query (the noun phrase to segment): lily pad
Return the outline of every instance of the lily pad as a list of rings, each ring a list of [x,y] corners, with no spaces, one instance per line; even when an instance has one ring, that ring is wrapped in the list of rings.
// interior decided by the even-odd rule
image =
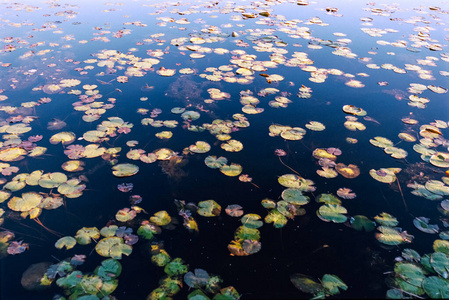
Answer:
[[[238,164],[234,163],[229,164],[231,165],[223,165],[220,169],[221,172],[227,176],[235,177],[236,176],[240,175],[242,171],[242,166]]]
[[[342,223],[346,222],[347,218],[344,214],[348,213],[347,212],[346,208],[343,207],[339,205],[331,204],[326,204],[321,206],[317,212],[320,218],[324,220],[325,221],[337,223]]]
[[[309,201],[309,197],[303,195],[302,191],[299,189],[288,188],[283,191],[281,195],[282,199],[289,203],[297,205],[304,205],[308,203]]]
[[[72,248],[76,245],[76,239],[70,236],[66,236],[66,237],[61,238],[55,243],[55,247],[58,249],[62,249],[64,247],[68,250]]]
[[[208,200],[204,201],[200,201],[198,204],[198,214],[205,217],[214,217],[220,215],[221,210],[221,206],[213,200]]]
[[[100,255],[106,257],[110,257],[114,259],[121,259],[123,255],[129,256],[132,251],[132,247],[125,244],[122,238],[116,237],[108,237],[99,241],[95,248],[96,252]]]
[[[427,233],[434,234],[439,232],[439,228],[437,224],[433,225],[429,224],[429,220],[431,219],[424,217],[416,217],[413,221],[414,226],[421,231]]]
[[[220,168],[227,164],[227,160],[225,157],[221,157],[223,156],[217,158],[216,156],[207,156],[205,159],[205,164],[210,168],[217,169],[215,168]]]
[[[123,164],[119,164],[112,167],[113,171],[112,173],[117,177],[126,177],[134,175],[139,171],[139,167],[133,164],[125,163]]]
[[[204,153],[208,152],[211,148],[211,146],[206,142],[202,141],[198,141],[194,144],[196,145],[191,145],[189,148],[190,151],[196,153]]]

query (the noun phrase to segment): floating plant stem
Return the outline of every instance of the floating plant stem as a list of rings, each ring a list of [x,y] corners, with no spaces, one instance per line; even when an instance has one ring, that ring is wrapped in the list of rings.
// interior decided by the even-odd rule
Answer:
[[[403,202],[404,205],[408,213],[410,214],[409,210],[404,197],[399,181],[397,177],[396,178],[396,179],[398,186]]]
[[[53,230],[48,228],[44,225],[42,223],[39,219],[39,218],[35,217],[37,218],[34,218],[33,220],[49,232],[59,237],[63,237],[63,235]]]

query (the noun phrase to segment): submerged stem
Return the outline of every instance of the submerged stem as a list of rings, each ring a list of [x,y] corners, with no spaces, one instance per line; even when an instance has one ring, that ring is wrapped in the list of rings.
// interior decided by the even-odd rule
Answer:
[[[402,199],[404,205],[408,213],[410,214],[410,212],[407,205],[402,191],[398,178],[396,176],[396,179],[398,186]]]
[[[292,168],[285,164],[282,160],[280,156],[278,156],[279,159],[282,164],[289,169],[301,177],[302,177],[299,173]]]
[[[33,220],[49,232],[59,237],[63,237],[62,233],[61,235],[60,233],[48,228],[44,225],[43,224],[39,219],[39,218],[35,217],[37,218],[34,218]]]

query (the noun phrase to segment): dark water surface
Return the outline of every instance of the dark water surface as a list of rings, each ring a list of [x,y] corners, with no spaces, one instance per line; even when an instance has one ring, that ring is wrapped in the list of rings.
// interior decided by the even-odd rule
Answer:
[[[41,262],[55,264],[74,255],[86,255],[85,263],[75,267],[86,279],[106,258],[96,253],[95,246],[103,236],[86,245],[77,244],[68,250],[55,248],[55,243],[63,236],[75,237],[82,227],[126,226],[139,240],[132,246],[132,253],[119,259],[122,269],[116,289],[108,296],[94,292],[78,295],[84,299],[144,299],[163,282],[164,270],[151,262],[151,245],[161,247],[173,258],[181,258],[191,272],[198,268],[222,277],[221,288],[233,286],[243,299],[293,299],[314,297],[291,283],[296,274],[304,274],[319,282],[325,273],[337,276],[348,287],[340,293],[326,292],[326,296],[341,298],[385,298],[387,290],[408,290],[394,282],[394,266],[404,249],[411,248],[421,254],[432,253],[434,240],[447,240],[444,200],[449,193],[446,171],[449,167],[448,120],[448,1],[404,1],[394,4],[353,1],[259,1],[166,2],[141,0],[107,3],[96,1],[52,2],[34,1],[0,1],[0,98],[1,166],[3,185],[26,179],[29,173],[39,169],[46,173],[60,172],[86,186],[79,197],[61,194],[64,204],[56,209],[42,209],[42,203],[15,205],[17,198],[32,192],[56,196],[60,182],[50,189],[37,183],[16,191],[5,186],[2,192],[12,194],[0,203],[1,231],[15,233],[11,240],[0,240],[1,299],[58,299],[65,292],[56,281],[70,273],[60,274],[46,290],[29,292],[21,286],[22,275],[29,266]],[[285,226],[275,227],[265,219],[269,211],[260,204],[263,199],[282,200],[281,194],[287,187],[278,183],[279,176],[293,173],[292,169],[303,178],[313,181],[315,190],[303,192],[310,200],[303,215],[290,215]],[[232,255],[228,247],[242,221],[225,213],[225,207],[238,203],[246,214],[258,214],[264,222],[259,229],[261,250],[244,256]],[[369,232],[355,230],[350,221],[353,216],[363,215],[372,221],[384,211],[400,222],[394,230],[415,236],[412,241],[387,242],[380,240],[377,228]],[[355,164],[361,172],[356,178],[324,178],[317,173],[321,168],[313,152],[330,147],[342,150],[335,163]],[[199,232],[188,232],[174,200],[197,203],[211,199],[222,207],[218,216],[206,217],[191,211]],[[336,194],[340,188],[350,188],[358,197],[339,200],[347,212],[343,221],[316,215],[322,204],[315,201],[322,194]],[[63,152],[75,144],[85,147],[91,143],[107,149],[121,147],[117,155],[79,156],[85,169],[73,172],[62,169],[60,165],[71,159]],[[210,155],[227,157],[228,163],[238,163],[253,182],[245,182],[206,166],[204,160]],[[141,224],[160,211],[167,211],[172,222],[161,227],[162,232],[149,241],[135,233]],[[225,151],[210,124],[218,119],[228,120],[229,136],[244,145],[238,152]],[[148,164],[129,156],[130,150],[140,149],[147,155],[161,148],[172,149],[173,155]],[[272,124],[304,128],[306,135],[295,140],[269,135]],[[397,160],[369,142],[375,137],[383,137],[408,153]],[[115,218],[119,210],[132,207],[130,195],[140,195],[143,201],[137,204],[143,211],[124,223]],[[427,185],[427,197],[441,195],[434,201],[412,194],[413,188],[406,186],[415,182],[424,186],[431,180],[440,181],[443,187],[436,191]],[[388,183],[379,182],[370,175],[370,170],[383,174],[380,168],[400,168],[396,179]],[[253,107],[265,109],[254,115],[239,102],[243,91],[261,101]],[[112,165],[133,164],[140,170],[132,176],[113,176]],[[123,124],[109,131],[99,124],[116,116],[133,125],[125,134]],[[424,217],[440,227],[431,234],[414,225],[415,217]],[[177,276],[182,287],[172,298],[183,299],[193,291],[182,275]],[[200,113],[198,120],[189,120],[171,111],[175,106]],[[49,141],[58,132],[73,132],[75,140],[64,144]],[[211,149],[199,154],[187,149],[198,141],[205,141]],[[47,88],[71,78],[78,81],[51,94]],[[82,134],[94,130],[103,131],[105,140],[90,141]],[[225,100],[209,100],[212,87],[228,94]],[[274,108],[272,103],[279,95],[291,100],[285,107]],[[341,110],[347,104],[368,112],[358,116]],[[352,130],[345,127],[345,122],[356,119],[365,128]],[[320,132],[306,127],[311,120],[322,123],[326,128]],[[14,254],[13,241],[27,243],[27,250]],[[33,157],[28,154],[37,146],[46,148],[45,154]],[[28,148],[23,142],[38,134],[43,138]],[[250,123],[244,128],[230,125],[239,118],[236,114]],[[156,126],[158,121],[176,120],[174,128]],[[132,191],[122,192],[116,187],[123,183],[133,183]],[[426,157],[415,151],[420,143],[425,145],[430,154]],[[47,126],[60,119],[67,125],[54,130]],[[407,133],[418,140],[409,142],[398,137],[398,133]],[[155,135],[162,131],[172,131],[172,138],[162,139]],[[34,220],[19,214],[40,211]],[[211,78],[213,67],[223,69],[217,78]],[[176,70],[173,76],[160,76],[164,69]],[[440,163],[429,160],[435,152],[440,152]],[[411,117],[418,123],[412,126],[400,119]],[[287,156],[275,156],[275,149],[283,149]],[[274,94],[263,94],[266,88],[278,89]],[[416,296],[431,297],[426,288]],[[156,123],[142,124],[143,118],[152,118]],[[143,67],[138,63],[149,59],[153,64]],[[427,97],[427,103],[418,105],[418,97]],[[205,131],[193,132],[191,126],[198,126]],[[14,156],[11,149],[22,152],[22,157]],[[21,133],[16,124],[30,128]],[[150,116],[153,109],[159,109],[162,113]],[[98,120],[86,119],[86,115],[96,115]],[[300,92],[308,87],[309,98]],[[220,55],[216,49],[229,50]],[[18,167],[8,174],[8,167]]]

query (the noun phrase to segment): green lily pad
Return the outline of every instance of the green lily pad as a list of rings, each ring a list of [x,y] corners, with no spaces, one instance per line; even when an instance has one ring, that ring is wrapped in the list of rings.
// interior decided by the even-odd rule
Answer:
[[[91,239],[97,240],[100,236],[100,232],[96,227],[86,228],[88,227],[84,227],[77,231],[75,238],[79,244],[84,245],[91,243]]]
[[[335,275],[325,274],[322,279],[322,284],[328,294],[334,295],[339,294],[340,290],[347,290],[348,286],[337,276]]]
[[[99,276],[103,281],[109,281],[115,279],[121,274],[122,268],[120,262],[114,259],[107,259],[101,262],[101,266],[95,270],[95,274]]]
[[[40,178],[38,182],[41,187],[50,189],[58,187],[60,185],[68,180],[67,176],[63,173],[59,172],[55,172],[53,173],[49,173],[43,174]]]
[[[432,155],[431,156],[429,161],[432,165],[443,168],[449,168],[449,153],[443,152],[437,152]]]
[[[242,247],[245,252],[251,255],[252,254],[254,254],[260,251],[261,249],[261,244],[259,241],[255,240],[244,240],[242,243]]]
[[[430,263],[433,269],[441,276],[446,279],[449,277],[449,257],[444,253],[440,252],[436,252],[431,255],[430,259]]]
[[[171,276],[182,275],[188,272],[188,270],[187,265],[185,265],[181,258],[175,258],[165,266],[164,271],[168,276]]]
[[[339,205],[341,204],[341,200],[337,197],[331,194],[320,194],[317,198],[316,196],[316,201],[320,203],[320,202],[323,203],[328,204]]]
[[[395,174],[399,172],[397,169],[387,168],[382,168],[378,170],[372,169],[369,172],[369,174],[376,180],[385,183],[391,183],[395,181],[396,180],[396,176]]]
[[[189,149],[191,152],[198,153],[204,153],[208,152],[211,148],[211,147],[207,142],[201,141],[197,141],[195,144],[190,146]]]
[[[239,141],[232,139],[226,142],[221,144],[221,148],[229,152],[238,152],[242,150],[243,148],[243,144]]]
[[[361,108],[357,107],[353,105],[344,105],[343,107],[343,111],[348,114],[352,115],[361,116],[366,116],[367,112]]]
[[[391,155],[391,157],[398,159],[401,159],[407,157],[408,153],[403,149],[395,147],[386,147],[385,149],[384,147],[384,152]]]
[[[216,156],[207,156],[204,161],[207,167],[215,169],[218,168],[220,168],[227,164],[228,161],[227,158],[223,157],[222,156],[217,158]]]
[[[347,210],[343,206],[331,204],[324,204],[318,209],[317,213],[320,218],[325,221],[337,223],[342,223],[346,222],[347,218],[344,214],[346,214]]]
[[[379,224],[384,226],[388,226],[393,227],[397,225],[399,223],[397,219],[388,213],[383,212],[379,215],[374,217],[375,221]]]
[[[238,164],[234,163],[229,164],[231,165],[223,165],[220,169],[221,172],[227,176],[235,177],[236,176],[240,175],[242,171],[242,166]]]
[[[434,234],[439,232],[439,228],[437,224],[433,225],[429,224],[429,220],[431,219],[424,217],[416,217],[413,221],[413,223],[417,229],[418,229],[423,232],[428,233]]]
[[[64,288],[68,289],[73,288],[79,284],[82,280],[82,275],[83,275],[81,271],[74,271],[72,272],[66,276],[58,279],[56,282],[57,285],[63,288]]]
[[[154,234],[157,233],[154,229],[154,226],[153,226],[149,224],[144,224],[146,225],[142,225],[138,228],[137,233],[138,235],[143,237],[144,238],[149,240],[153,238]]]
[[[424,290],[421,288],[423,280],[425,279],[425,273],[423,269],[416,265],[411,263],[405,262],[395,264],[394,272],[399,275],[396,278],[396,282],[402,290],[412,293],[416,295],[420,295],[424,294]]]
[[[301,177],[298,176],[294,174],[286,174],[284,175],[283,175],[278,178],[278,182],[283,186],[289,188],[299,188],[301,184]]]
[[[115,235],[118,228],[118,226],[116,225],[112,225],[104,227],[100,230],[100,234],[105,237],[110,237]]]
[[[50,139],[50,143],[52,144],[56,144],[61,143],[64,145],[66,145],[72,143],[75,139],[76,137],[74,133],[72,132],[59,132],[61,133],[54,134]]]
[[[199,289],[195,289],[195,290],[188,294],[187,297],[188,300],[210,300],[210,298],[203,292]]]
[[[296,288],[305,293],[313,294],[317,294],[321,292],[324,292],[324,288],[323,285],[317,282],[309,276],[297,273],[290,275],[290,280]]]
[[[157,225],[162,226],[168,225],[171,221],[171,218],[169,214],[165,211],[159,211],[154,214],[154,216],[150,217],[150,222],[151,222]]]
[[[375,222],[369,219],[365,216],[361,215],[357,215],[350,218],[350,223],[353,229],[360,231],[364,231],[363,230],[367,232],[372,231],[374,230],[376,225]]]
[[[76,239],[70,236],[66,236],[59,239],[58,240],[55,244],[55,247],[58,249],[62,249],[64,246],[67,250],[73,248],[76,244]]]
[[[445,240],[441,240],[437,239],[438,240],[435,240],[433,244],[433,248],[435,252],[442,252],[446,254],[447,255],[449,255],[449,241]]]
[[[43,198],[43,196],[35,192],[26,192],[28,193],[23,193],[21,198],[19,197],[14,197],[8,202],[8,206],[11,210],[23,212],[29,211],[37,207],[41,202]]]
[[[117,177],[126,177],[134,175],[139,171],[139,167],[133,164],[125,163],[123,164],[119,164],[112,167],[113,171],[112,173]]]
[[[213,298],[213,300],[237,300],[241,298],[241,296],[233,286],[229,286],[221,289],[219,294],[216,294]]]
[[[234,235],[234,239],[237,241],[249,240],[253,240],[258,241],[260,238],[260,234],[259,230],[252,228],[251,228],[244,226],[239,226],[235,232]]]
[[[432,193],[439,195],[443,195],[444,196],[449,195],[449,186],[446,186],[442,181],[434,180],[430,180],[425,183],[425,188]]]
[[[264,219],[266,223],[273,223],[273,226],[276,228],[281,228],[285,226],[288,220],[287,218],[276,209],[272,209]]]
[[[200,201],[198,204],[198,209],[197,213],[202,216],[207,217],[214,217],[220,215],[221,211],[221,206],[213,200],[208,200],[204,201]]]
[[[200,117],[200,113],[199,113],[195,111],[186,111],[181,114],[181,118],[182,118],[187,121],[191,121],[196,120]]]
[[[166,265],[170,262],[171,258],[169,254],[163,249],[162,248],[159,252],[151,257],[151,261],[155,264],[160,267],[162,267]]]
[[[388,147],[392,147],[394,145],[392,141],[386,138],[378,136],[377,136],[373,138],[375,139],[370,139],[369,142],[373,145],[377,147],[384,148]]]
[[[419,262],[421,259],[421,255],[420,257],[419,253],[412,249],[408,248],[406,249],[404,249],[401,254],[404,259],[408,261],[412,261]]]
[[[376,239],[380,242],[387,245],[398,245],[402,243],[403,243],[403,239],[399,232],[395,229],[387,226],[380,226],[377,228],[381,233],[376,233]]]
[[[295,128],[288,129],[281,132],[280,136],[286,140],[301,140],[304,136],[306,134],[306,130],[302,129],[304,128],[297,127],[293,127]]]
[[[309,197],[303,195],[301,190],[299,189],[288,188],[283,191],[281,195],[282,199],[289,203],[297,205],[304,205],[308,203],[310,199]]]
[[[131,254],[132,250],[131,246],[125,244],[122,238],[116,237],[108,237],[99,241],[95,248],[96,252],[100,255],[106,257],[110,257],[116,259],[121,259],[123,254],[127,256]]]
[[[422,283],[422,287],[427,295],[431,298],[441,299],[445,299],[449,298],[449,283],[448,281],[436,276],[430,276],[426,278],[425,278]]]
[[[263,227],[263,223],[260,216],[256,214],[247,214],[242,217],[241,221],[243,225],[243,226],[256,229],[261,227],[262,225]]]

